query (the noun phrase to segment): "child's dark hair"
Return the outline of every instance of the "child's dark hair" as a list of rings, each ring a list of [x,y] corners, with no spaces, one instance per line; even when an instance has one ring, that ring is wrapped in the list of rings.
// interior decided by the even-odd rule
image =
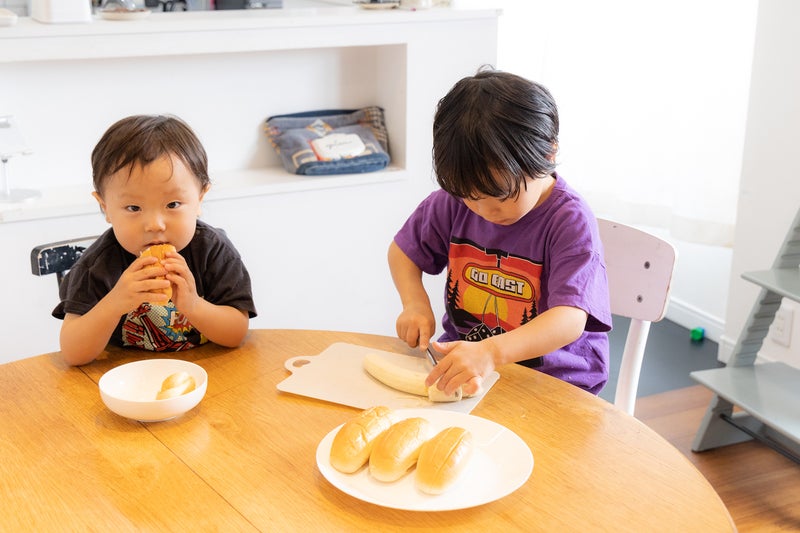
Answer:
[[[555,169],[555,152],[557,148],[559,127],[558,111],[554,99],[545,87],[516,75],[483,67],[476,75],[464,78],[455,84],[446,96],[439,101],[433,124],[434,168],[440,187],[456,197],[475,199],[486,196],[505,199],[517,197],[529,178],[540,178],[551,174]]]
[[[177,117],[161,115],[134,115],[119,120],[106,131],[94,149],[91,158],[95,190],[100,194],[108,177],[126,167],[132,168],[137,164],[144,166],[168,154],[178,157],[198,179],[203,190],[210,184],[207,166],[207,155],[200,141],[190,127]]]

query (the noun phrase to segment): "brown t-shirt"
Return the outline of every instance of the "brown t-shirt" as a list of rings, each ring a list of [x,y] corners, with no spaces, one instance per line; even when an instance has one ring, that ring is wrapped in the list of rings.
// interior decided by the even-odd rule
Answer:
[[[227,305],[248,313],[251,319],[256,316],[249,275],[238,252],[222,230],[198,220],[194,237],[188,246],[179,252],[185,259],[194,277],[198,295],[216,305]],[[51,314],[62,320],[66,313],[81,315],[89,311],[109,292],[136,257],[123,249],[110,228],[88,248],[66,276],[60,287],[61,301]],[[176,351],[190,348],[207,341],[205,337],[193,327],[170,301],[165,305],[145,304],[123,316],[109,341],[120,346],[133,346],[152,351]]]

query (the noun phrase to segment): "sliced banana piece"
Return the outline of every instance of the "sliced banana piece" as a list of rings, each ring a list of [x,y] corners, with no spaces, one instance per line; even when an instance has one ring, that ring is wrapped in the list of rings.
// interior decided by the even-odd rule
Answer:
[[[428,374],[425,370],[417,370],[403,366],[377,353],[369,353],[364,357],[363,364],[365,371],[379,381],[390,387],[407,393],[425,397],[434,402],[450,402],[462,400],[462,392],[460,388],[453,394],[449,395],[440,390],[434,385],[429,387],[425,385],[425,380]]]
[[[430,401],[435,402],[448,402],[459,401],[463,398],[462,388],[460,387],[452,394],[449,395],[443,391],[437,388],[435,384],[428,387],[428,397]]]

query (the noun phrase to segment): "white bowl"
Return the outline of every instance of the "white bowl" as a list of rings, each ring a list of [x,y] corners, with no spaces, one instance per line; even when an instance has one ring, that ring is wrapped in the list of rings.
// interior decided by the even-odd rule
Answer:
[[[99,380],[99,387],[102,400],[111,411],[124,417],[144,422],[168,420],[184,413],[195,407],[202,399],[206,393],[208,377],[206,371],[198,365],[190,362],[176,359],[147,359],[122,365],[106,372]],[[170,374],[186,370],[195,379],[196,387],[193,391],[177,397],[160,400],[155,399],[160,390],[162,383]]]

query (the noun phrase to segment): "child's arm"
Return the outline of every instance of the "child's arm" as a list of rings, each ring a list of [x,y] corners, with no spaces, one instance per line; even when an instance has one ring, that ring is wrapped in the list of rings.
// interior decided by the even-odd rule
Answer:
[[[226,305],[218,305],[207,301],[198,295],[194,278],[184,258],[179,253],[169,252],[163,264],[167,271],[166,277],[173,285],[173,291],[172,300],[176,307],[198,331],[211,341],[217,344],[228,347],[235,347],[240,345],[244,339],[249,329],[249,317],[248,313]]]
[[[464,392],[471,394],[477,392],[481,382],[495,368],[502,365],[542,356],[577,340],[584,330],[588,314],[581,309],[567,306],[557,306],[542,313],[526,324],[508,332],[476,342],[458,341],[437,344],[436,349],[446,355],[432,371],[426,381],[427,386],[438,382],[437,386],[450,395],[464,384]]]
[[[213,304],[196,295],[197,301],[190,311],[184,311],[176,301],[176,308],[180,309],[191,324],[207,338],[211,341],[222,346],[231,347],[237,347],[242,343],[249,329],[249,316],[247,312],[228,306]]]
[[[398,337],[403,340],[411,347],[419,347],[424,350],[428,347],[431,338],[435,331],[435,320],[429,299],[422,282],[422,272],[393,241],[389,247],[388,260],[393,281],[400,297],[403,309],[397,320],[396,325]]]
[[[60,348],[63,359],[68,364],[75,366],[86,364],[94,360],[101,353],[108,343],[114,329],[118,324],[121,315],[106,310],[102,300],[95,307],[84,315],[66,314],[63,321],[60,333]]]
[[[143,270],[145,266],[152,265],[158,261],[154,256],[136,259],[124,272],[111,291],[84,315],[66,314],[60,332],[60,347],[63,358],[69,365],[81,365],[93,361],[105,348],[122,315],[138,307],[143,301],[152,301],[156,302],[165,297],[162,293],[150,292],[164,289],[169,286],[169,281],[153,279],[157,276],[166,274],[165,270],[156,268]]]

